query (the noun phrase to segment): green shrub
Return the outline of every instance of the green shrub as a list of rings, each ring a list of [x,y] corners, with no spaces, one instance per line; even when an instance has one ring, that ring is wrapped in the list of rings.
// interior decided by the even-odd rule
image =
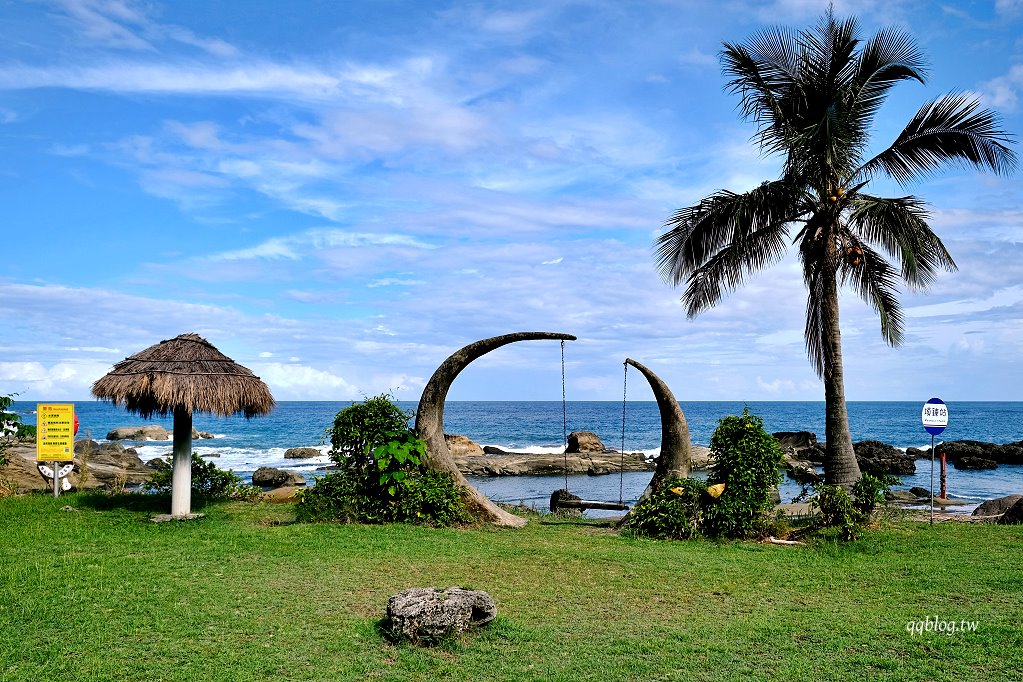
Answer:
[[[724,491],[716,502],[707,505],[703,513],[703,530],[707,535],[734,538],[748,538],[760,536],[766,530],[774,504],[771,495],[773,488],[781,482],[779,468],[783,459],[783,453],[773,436],[764,430],[762,420],[745,408],[741,416],[731,416],[721,419],[711,439],[711,451],[715,460],[708,478],[708,485],[725,484]]]
[[[390,396],[380,395],[339,411],[328,433],[331,439],[331,458],[339,465],[338,473],[318,478],[314,486],[300,493],[296,514],[299,521],[330,521],[372,523],[403,522],[443,526],[470,522],[472,517],[461,490],[450,474],[431,470],[425,466],[426,446],[408,426],[408,416],[392,403]]]
[[[21,432],[24,427],[21,423],[20,417],[15,413],[8,411],[13,404],[13,394],[9,395],[0,396],[0,467],[7,463],[6,453],[15,440],[21,438]]]
[[[332,445],[328,455],[340,466],[360,470],[365,470],[374,464],[372,454],[375,449],[390,442],[396,433],[408,432],[410,416],[397,407],[388,394],[381,394],[338,411],[331,428],[326,431]]]
[[[220,470],[213,462],[205,460],[193,451],[191,469],[192,493],[207,499],[230,499],[255,500],[260,498],[262,493],[258,487],[242,484],[242,480],[230,470]],[[148,492],[166,493],[172,490],[173,466],[156,470],[148,481],[144,482],[142,488]]]
[[[639,534],[662,539],[688,539],[699,535],[702,522],[702,500],[706,495],[706,482],[697,479],[673,477],[665,480],[662,485],[647,498],[640,501],[632,510],[629,517],[629,527]]]
[[[834,529],[839,539],[849,541],[857,539],[866,525],[877,506],[885,503],[886,496],[891,485],[897,483],[898,479],[889,475],[876,476],[864,473],[853,486],[851,492],[840,486],[824,485],[817,486],[814,494],[808,499],[814,517],[809,530],[816,532]]]

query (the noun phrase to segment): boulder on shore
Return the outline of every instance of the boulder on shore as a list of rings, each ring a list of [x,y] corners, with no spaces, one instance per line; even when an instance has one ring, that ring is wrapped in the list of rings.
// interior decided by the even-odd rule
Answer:
[[[1017,494],[1010,495],[985,501],[981,504],[973,511],[972,515],[988,517],[999,516],[1005,513],[1011,507],[1021,500],[1023,500],[1023,495]]]
[[[75,442],[73,461],[74,468],[68,479],[74,489],[118,489],[126,485],[138,484],[150,479],[154,471],[142,462],[134,448],[126,448],[115,442],[100,444],[90,440]],[[36,466],[36,443],[19,443],[7,451],[8,463],[0,468],[0,477],[12,483],[21,492],[43,491],[52,489],[52,479],[44,478]]]
[[[318,448],[308,447],[298,447],[287,449],[284,454],[284,459],[304,459],[318,457],[323,454]]]
[[[450,453],[454,457],[479,456],[484,454],[484,449],[479,444],[465,436],[456,434],[443,434]]]
[[[470,628],[482,626],[490,622],[497,616],[496,602],[486,592],[478,590],[467,590],[460,587],[451,587],[442,591],[431,588],[412,588],[391,596],[387,604],[387,616],[388,628],[392,637],[397,640],[407,640],[419,644],[432,644],[452,636],[456,637],[467,632]]]
[[[571,454],[592,453],[602,453],[607,451],[607,450],[600,438],[594,433],[590,431],[576,431],[568,434],[567,453]]]
[[[267,488],[274,488],[286,486],[301,485],[306,485],[306,478],[297,472],[292,472],[270,467],[259,467],[252,475],[252,485]]]
[[[1010,525],[1023,524],[1023,499],[1021,499],[1016,501],[1013,505],[1006,510],[998,520],[998,524],[1005,525]]]

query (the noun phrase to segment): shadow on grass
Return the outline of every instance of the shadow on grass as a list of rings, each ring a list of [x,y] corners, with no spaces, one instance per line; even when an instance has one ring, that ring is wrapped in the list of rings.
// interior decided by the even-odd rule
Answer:
[[[170,493],[158,494],[126,493],[110,493],[98,491],[86,491],[79,494],[78,504],[96,511],[126,511],[154,513],[165,513],[170,510],[171,498]]]

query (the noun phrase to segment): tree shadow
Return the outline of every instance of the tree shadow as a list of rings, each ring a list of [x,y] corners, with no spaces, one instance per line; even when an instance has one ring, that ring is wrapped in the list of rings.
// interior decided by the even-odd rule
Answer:
[[[171,508],[171,494],[151,494],[123,492],[119,493],[112,493],[97,491],[84,491],[79,494],[77,501],[80,506],[89,508],[96,511],[125,511],[155,513],[167,513]]]

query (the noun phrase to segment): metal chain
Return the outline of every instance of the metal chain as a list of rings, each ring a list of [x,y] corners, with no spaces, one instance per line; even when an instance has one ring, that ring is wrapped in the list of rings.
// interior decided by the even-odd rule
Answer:
[[[565,358],[564,352],[565,346],[565,342],[563,338],[560,343],[561,347],[561,368],[562,390],[563,424],[564,467],[565,487],[566,493],[568,490],[567,450],[568,449],[567,432],[567,408],[566,385]]]
[[[627,387],[628,361],[623,363],[624,367],[623,390],[622,425],[621,445],[620,482],[620,488],[619,503],[623,504],[624,463],[625,447],[626,419]]]

